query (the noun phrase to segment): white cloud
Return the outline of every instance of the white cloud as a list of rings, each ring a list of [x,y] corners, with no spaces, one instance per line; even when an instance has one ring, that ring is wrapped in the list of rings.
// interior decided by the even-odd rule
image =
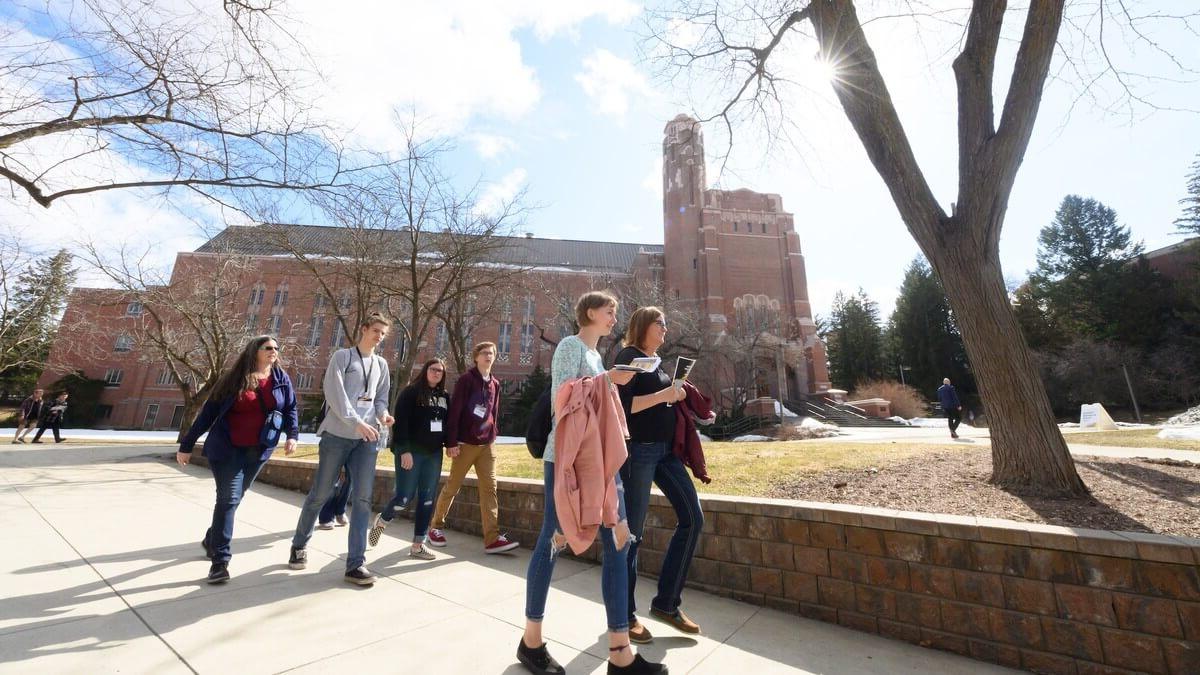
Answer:
[[[482,159],[489,160],[494,159],[505,153],[516,149],[517,143],[512,139],[504,136],[482,133],[475,133],[468,136],[468,140],[472,143]]]
[[[312,60],[322,69],[328,94],[315,103],[319,110],[348,127],[365,142],[378,145],[396,141],[393,112],[414,110],[418,117],[432,121],[431,133],[452,134],[462,131],[471,120],[482,117],[513,121],[531,113],[544,94],[536,72],[524,59],[517,33],[530,28],[542,41],[564,34],[571,35],[582,22],[598,17],[615,24],[630,20],[641,8],[630,2],[527,0],[505,2],[412,0],[401,3],[367,0],[355,4],[353,11],[325,0],[299,0],[290,5],[302,27],[296,32]]]
[[[525,185],[527,178],[527,171],[523,168],[518,168],[511,171],[497,182],[489,185],[485,190],[478,203],[478,210],[485,214],[492,214],[499,210],[504,203],[511,201]]]
[[[629,103],[632,96],[652,97],[653,93],[643,76],[637,70],[632,63],[604,49],[597,49],[583,61],[584,71],[574,76],[600,114],[622,119],[629,108]]]

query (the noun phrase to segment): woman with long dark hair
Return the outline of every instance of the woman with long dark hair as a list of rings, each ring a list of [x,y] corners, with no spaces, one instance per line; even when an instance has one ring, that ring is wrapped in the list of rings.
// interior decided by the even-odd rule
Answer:
[[[444,426],[449,408],[449,398],[444,387],[446,364],[440,358],[428,360],[397,399],[393,416],[395,420],[390,448],[395,458],[395,491],[393,497],[376,517],[368,536],[369,545],[375,546],[397,510],[402,509],[415,497],[414,532],[409,557],[432,561],[435,557],[425,544],[434,508],[434,498],[442,468],[442,450],[445,444]]]
[[[227,582],[235,512],[244,494],[271,455],[281,436],[286,435],[285,454],[291,455],[295,450],[299,432],[294,388],[280,361],[278,341],[270,335],[263,335],[249,340],[234,365],[220,375],[202,410],[181,440],[176,459],[180,465],[188,465],[197,438],[208,431],[203,449],[216,483],[216,499],[211,524],[201,543],[207,557],[213,561],[206,581],[213,584]]]

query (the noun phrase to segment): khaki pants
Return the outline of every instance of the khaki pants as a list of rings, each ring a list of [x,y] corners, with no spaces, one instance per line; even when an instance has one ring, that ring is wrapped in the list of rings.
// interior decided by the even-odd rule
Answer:
[[[495,472],[495,458],[493,445],[472,445],[460,442],[458,456],[452,460],[449,476],[439,496],[433,516],[431,527],[437,529],[443,529],[445,525],[445,518],[456,496],[469,469],[474,468],[477,479],[481,522],[485,545],[492,543],[499,537],[497,483]]]

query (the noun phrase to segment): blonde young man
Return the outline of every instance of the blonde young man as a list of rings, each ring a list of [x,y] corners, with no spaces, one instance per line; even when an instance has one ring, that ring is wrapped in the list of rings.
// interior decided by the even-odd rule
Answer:
[[[440,494],[427,537],[430,544],[439,547],[445,546],[447,542],[444,532],[445,518],[469,469],[474,468],[478,481],[479,502],[485,553],[502,553],[516,548],[520,545],[499,532],[498,505],[494,444],[497,434],[500,399],[500,382],[490,374],[497,352],[495,343],[481,342],[472,349],[472,356],[475,366],[459,377],[452,394],[446,427],[446,454],[452,461],[449,477]]]
[[[319,511],[331,495],[340,469],[345,465],[354,485],[348,541],[345,581],[356,585],[371,586],[377,578],[365,567],[365,553],[371,513],[371,504],[381,426],[390,426],[394,421],[388,410],[390,375],[387,361],[374,350],[387,336],[391,323],[379,313],[373,313],[362,322],[359,341],[354,347],[338,350],[332,355],[323,380],[323,390],[326,401],[326,414],[317,432],[319,437],[319,462],[312,486],[305,500],[294,535],[289,560],[289,569],[305,569],[307,561],[306,546],[313,533]]]

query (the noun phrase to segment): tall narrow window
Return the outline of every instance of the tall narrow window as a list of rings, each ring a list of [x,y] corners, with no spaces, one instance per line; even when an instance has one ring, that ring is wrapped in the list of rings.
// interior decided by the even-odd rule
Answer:
[[[308,346],[315,347],[319,345],[323,331],[324,317],[319,315],[314,315],[310,321],[309,331],[307,343]]]
[[[436,330],[435,339],[435,352],[440,355],[445,353],[448,341],[447,338],[448,331],[445,322],[439,322]]]
[[[114,346],[114,352],[122,353],[131,351],[133,349],[134,341],[132,337],[125,334],[121,334],[116,339]]]
[[[500,324],[499,330],[497,350],[498,350],[497,360],[502,363],[507,363],[509,359],[509,353],[511,349],[511,341],[512,323],[507,321]]]

